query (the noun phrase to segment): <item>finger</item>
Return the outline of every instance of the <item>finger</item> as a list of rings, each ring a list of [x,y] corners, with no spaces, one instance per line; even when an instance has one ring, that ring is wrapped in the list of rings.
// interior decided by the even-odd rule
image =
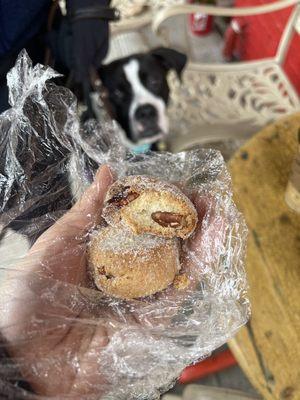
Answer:
[[[106,193],[109,187],[113,182],[113,177],[110,169],[107,165],[103,165],[98,171],[92,184],[85,192],[81,198],[73,207],[63,218],[63,222],[70,222],[74,217],[79,219],[77,225],[83,229],[85,229],[91,223],[97,224],[100,218]]]
[[[91,214],[91,217],[97,218],[101,213],[106,193],[109,187],[113,182],[113,178],[112,173],[110,169],[107,165],[103,165],[98,171],[92,184],[85,192],[81,198],[73,207],[70,214],[75,213],[80,213],[83,215]]]
[[[204,262],[214,263],[217,260],[224,249],[224,245],[226,237],[226,232],[228,224],[228,219],[225,210],[221,209],[218,200],[211,196],[201,197],[203,196],[196,196],[194,203],[198,213],[199,222],[194,234],[190,237],[186,243],[186,250],[192,253],[196,260],[194,260],[197,265],[197,260]]]
[[[84,193],[79,201],[61,218],[49,229],[41,236],[33,247],[32,252],[36,247],[40,247],[41,243],[45,242],[50,243],[53,241],[58,244],[59,239],[78,237],[77,238],[83,237],[91,228],[99,223],[106,193],[109,187],[113,182],[113,177],[110,169],[107,165],[103,165],[98,171],[92,184]]]
[[[194,233],[189,239],[186,243],[187,248],[192,249],[197,246],[201,242],[203,230],[203,225],[204,219],[208,217],[208,215],[212,213],[213,207],[213,199],[206,196],[201,196],[197,194],[195,194],[192,199],[192,201],[196,209],[198,216],[198,223]]]

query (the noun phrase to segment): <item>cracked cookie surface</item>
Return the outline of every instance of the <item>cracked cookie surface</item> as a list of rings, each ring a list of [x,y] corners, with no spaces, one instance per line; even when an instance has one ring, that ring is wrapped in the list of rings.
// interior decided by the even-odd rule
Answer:
[[[176,275],[180,271],[178,239],[166,239],[161,237],[150,235],[135,235],[129,230],[118,226],[108,226],[100,228],[92,237],[88,250],[89,266],[93,279],[97,287],[105,293],[119,298],[128,299],[144,297],[158,292],[166,288],[173,282]]]
[[[128,227],[136,234],[143,234],[145,233],[170,238],[176,237],[185,239],[192,234],[196,226],[198,220],[197,213],[193,204],[181,190],[175,186],[169,183],[161,181],[159,179],[146,176],[128,176],[117,181],[112,185],[107,194],[103,211],[103,215],[108,224],[120,223]]]

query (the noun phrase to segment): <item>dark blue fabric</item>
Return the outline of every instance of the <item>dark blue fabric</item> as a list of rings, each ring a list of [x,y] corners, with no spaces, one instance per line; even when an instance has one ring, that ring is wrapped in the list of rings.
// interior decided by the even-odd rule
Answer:
[[[87,81],[90,66],[99,67],[107,51],[109,34],[108,21],[98,19],[80,20],[70,23],[68,18],[65,28],[62,22],[59,28],[46,35],[47,19],[52,0],[0,0],[0,113],[8,108],[8,100],[6,82],[6,74],[12,67],[20,50],[25,47],[34,63],[43,62],[44,58],[46,45],[50,46],[55,58],[59,72],[66,73],[65,69],[73,70],[76,82],[83,83]],[[106,6],[110,5],[110,0],[67,0],[67,10],[74,11],[86,7],[90,7],[94,5]]]
[[[47,17],[50,5],[51,5],[51,0],[0,0],[0,58],[13,51],[21,50],[25,43],[38,33],[44,23],[46,24]]]

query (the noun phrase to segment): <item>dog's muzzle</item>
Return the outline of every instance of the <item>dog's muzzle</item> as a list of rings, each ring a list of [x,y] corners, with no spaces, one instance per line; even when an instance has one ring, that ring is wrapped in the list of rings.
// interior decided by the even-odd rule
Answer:
[[[156,108],[151,104],[146,104],[139,106],[136,110],[134,115],[137,138],[138,140],[156,138],[156,136],[162,134],[161,128],[159,126],[158,120],[159,120],[158,116],[158,112]]]

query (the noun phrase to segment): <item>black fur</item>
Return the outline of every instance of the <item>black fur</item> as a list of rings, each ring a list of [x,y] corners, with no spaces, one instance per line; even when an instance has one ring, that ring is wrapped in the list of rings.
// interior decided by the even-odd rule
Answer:
[[[130,129],[129,116],[129,109],[133,95],[131,86],[127,80],[122,67],[132,59],[138,60],[139,64],[139,76],[142,83],[148,90],[156,96],[161,98],[167,105],[169,100],[169,89],[167,81],[167,74],[171,69],[177,72],[179,79],[187,60],[185,55],[175,50],[161,47],[153,50],[146,54],[137,54],[127,57],[119,59],[107,65],[102,66],[98,72],[103,84],[107,88],[109,95],[109,100],[112,107],[113,113],[130,140],[133,140]]]

